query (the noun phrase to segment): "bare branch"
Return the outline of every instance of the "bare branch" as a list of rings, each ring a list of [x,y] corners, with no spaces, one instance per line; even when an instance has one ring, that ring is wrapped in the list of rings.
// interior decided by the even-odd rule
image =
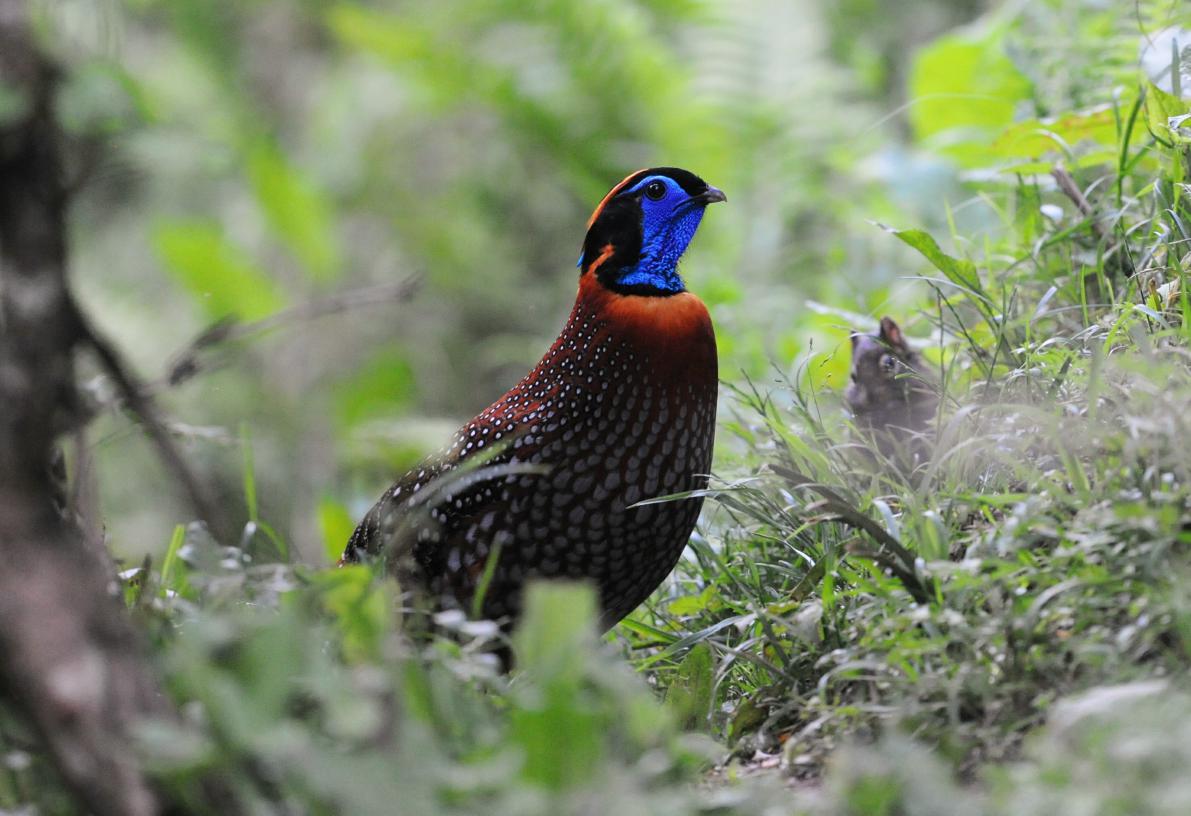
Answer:
[[[1103,246],[1104,269],[1127,275],[1133,275],[1133,265],[1127,254],[1127,246],[1118,241],[1094,209],[1068,169],[1061,162],[1052,168],[1051,173],[1059,190],[1073,203],[1082,216],[1086,219],[1095,238]],[[1099,298],[1100,281],[1093,277],[1091,285],[1095,293],[1095,299]]]
[[[164,383],[172,387],[180,385],[200,373],[204,367],[200,359],[202,353],[217,345],[238,340],[277,329],[292,324],[362,308],[407,301],[415,294],[421,283],[420,276],[412,275],[396,282],[342,292],[288,308],[256,321],[241,322],[233,318],[225,318],[206,328],[185,347],[172,356]]]
[[[1061,163],[1053,167],[1051,173],[1060,191],[1070,199],[1083,217],[1089,221],[1091,228],[1099,240],[1106,240],[1108,236],[1106,229],[1096,216],[1092,207],[1069,171]]]

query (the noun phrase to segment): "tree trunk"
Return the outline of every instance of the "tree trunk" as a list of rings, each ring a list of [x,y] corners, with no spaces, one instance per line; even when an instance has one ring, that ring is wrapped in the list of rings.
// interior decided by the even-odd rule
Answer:
[[[63,139],[54,115],[55,70],[35,46],[24,1],[0,0],[0,87],[20,104],[0,117],[0,656],[0,692],[13,700],[38,733],[67,785],[90,813],[129,816],[157,813],[158,807],[131,748],[130,731],[140,718],[170,713],[139,647],[137,636],[113,592],[110,566],[56,510],[50,464],[56,436],[76,423],[78,412],[71,357],[85,330],[66,283],[66,195],[61,158]]]

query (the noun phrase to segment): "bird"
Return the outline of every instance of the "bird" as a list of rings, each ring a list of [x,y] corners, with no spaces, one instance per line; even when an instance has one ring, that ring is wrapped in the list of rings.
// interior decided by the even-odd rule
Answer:
[[[715,333],[707,306],[687,288],[678,266],[711,203],[727,201],[724,193],[687,170],[656,166],[630,174],[611,189],[591,214],[578,263],[578,292],[564,327],[536,366],[504,394],[459,429],[445,451],[427,459],[390,487],[361,521],[346,546],[341,565],[381,557],[403,585],[413,585],[440,608],[454,608],[511,627],[520,615],[524,585],[535,579],[586,580],[597,590],[601,628],[606,631],[641,604],[664,580],[678,562],[699,517],[712,463],[719,381]]]

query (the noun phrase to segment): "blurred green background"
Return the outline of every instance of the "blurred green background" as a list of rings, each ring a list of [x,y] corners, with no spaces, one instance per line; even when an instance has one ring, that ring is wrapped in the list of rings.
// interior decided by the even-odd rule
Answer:
[[[963,173],[1000,161],[986,134],[1045,113],[1046,100],[1101,100],[1112,75],[1079,70],[1092,56],[1064,50],[1053,31],[1137,26],[1132,3],[1056,1],[1002,4],[965,0],[901,0],[894,9],[875,0],[604,0],[582,3],[493,0],[321,3],[313,0],[108,0],[43,4],[46,40],[71,70],[62,116],[94,145],[72,222],[73,279],[87,308],[158,392],[191,456],[239,516],[258,515],[309,562],[323,563],[390,480],[519,378],[540,356],[566,317],[576,284],[574,265],[589,212],[610,186],[635,168],[657,164],[685,166],[726,191],[730,202],[707,219],[682,268],[691,288],[709,302],[717,327],[725,381],[807,376],[830,397],[847,372],[847,333],[892,312],[913,335],[929,331],[915,313],[931,296],[913,280],[925,262],[872,222],[962,234],[975,246],[1000,219],[990,203],[961,184]],[[102,518],[115,551],[129,559],[161,550],[188,509],[134,425],[105,406],[91,433]],[[196,375],[176,387],[162,381],[178,353],[206,328],[229,315],[246,322],[276,316],[267,326],[202,350]],[[1011,24],[1018,49],[1037,48],[1029,64],[1057,67],[1029,78],[1005,55],[1000,35]],[[368,303],[316,318],[301,310],[362,290]],[[375,288],[413,276],[422,284],[407,303]],[[100,406],[111,405],[104,381],[90,381]],[[1128,71],[1136,59],[1132,36],[1118,64]]]

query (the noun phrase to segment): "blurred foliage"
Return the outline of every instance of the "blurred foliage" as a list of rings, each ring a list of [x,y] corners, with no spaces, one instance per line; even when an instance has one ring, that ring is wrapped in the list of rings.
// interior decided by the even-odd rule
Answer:
[[[726,377],[790,366],[810,349],[834,348],[848,331],[836,317],[809,314],[799,305],[808,296],[863,313],[884,302],[912,303],[913,290],[890,286],[908,256],[865,222],[910,208],[930,219],[941,176],[936,166],[882,168],[899,178],[896,203],[856,165],[857,157],[896,142],[896,125],[880,120],[881,100],[823,50],[845,20],[811,2],[532,4],[477,0],[462,3],[199,3],[192,0],[47,4],[47,25],[71,71],[70,118],[89,123],[97,145],[76,210],[76,278],[102,322],[146,371],[160,371],[208,322],[231,315],[246,321],[367,285],[419,274],[426,280],[414,303],[385,302],[319,321],[287,320],[260,342],[232,345],[184,389],[164,395],[173,413],[193,431],[195,454],[230,482],[236,471],[235,453],[201,430],[250,423],[260,450],[263,512],[311,560],[321,553],[311,509],[329,487],[358,515],[397,471],[436,447],[452,424],[486,404],[533,363],[568,312],[583,225],[591,208],[619,177],[649,163],[688,166],[730,192],[731,205],[706,223],[683,271],[714,311]],[[149,507],[138,499],[156,466],[117,418],[99,428],[98,477],[115,548],[131,556],[159,550],[181,508],[172,501]],[[932,15],[949,4],[914,0]],[[845,363],[838,359],[831,372],[841,382]]]
[[[922,257],[923,283],[935,293],[922,343],[948,398],[931,437],[935,455],[913,475],[857,454],[863,443],[811,377],[741,383],[728,427],[737,439],[738,462],[711,491],[717,511],[666,593],[620,628],[628,646],[663,686],[689,687],[687,660],[698,648],[712,653],[714,686],[704,720],[733,744],[743,768],[765,757],[798,778],[816,779],[835,749],[885,734],[882,743],[841,753],[825,787],[806,799],[808,810],[828,813],[1177,812],[1185,792],[1150,799],[1147,767],[1166,767],[1164,739],[1098,722],[1031,756],[1026,735],[1063,711],[1063,696],[1153,677],[1185,677],[1190,651],[1185,587],[1191,510],[1191,461],[1186,456],[1186,407],[1191,400],[1187,284],[1191,95],[1163,90],[1145,64],[1122,86],[1124,53],[1138,54],[1137,31],[1103,30],[1104,16],[1095,8],[1074,29],[1104,55],[1071,83],[1055,117],[1056,85],[1032,85],[1040,15],[998,13],[922,49],[910,73],[917,103],[909,118],[919,143],[948,157],[975,197],[993,210],[999,224],[979,235],[951,223],[948,242],[931,230],[887,228]],[[1177,23],[1168,73],[1178,74],[1191,16],[1167,4],[1140,4],[1137,18],[1159,31]],[[1085,788],[1075,780],[1111,763],[1114,738],[1139,746],[1132,777]],[[1021,757],[1024,743],[1030,761],[1022,770],[1023,787],[964,792],[953,779],[994,781],[987,765]],[[935,102],[965,88],[982,90],[949,106]],[[1103,88],[1103,97],[1081,110],[1088,88]],[[928,603],[916,602],[924,584],[932,589]],[[911,745],[900,731],[935,749]],[[845,316],[833,303],[822,312]]]
[[[1184,736],[1191,714],[1188,697],[1182,692],[1175,693],[1163,682],[1148,681],[1101,688],[1063,702],[1055,708],[1054,722],[1034,737],[1027,748],[1028,760],[996,771],[988,792],[958,785],[949,775],[945,766],[920,746],[900,737],[883,739],[873,746],[847,748],[834,760],[823,792],[805,797],[801,812],[810,816],[907,813],[945,816],[1042,816],[1046,814],[1153,814],[1157,816],[1184,814],[1191,805],[1191,790],[1185,773],[1188,745]]]
[[[183,722],[145,728],[142,747],[163,790],[185,809],[210,773],[224,777],[249,813],[495,813],[1185,813],[1191,499],[1188,254],[1191,247],[1191,12],[1168,0],[1050,0],[998,3],[911,0],[893,12],[878,2],[629,0],[588,3],[457,2],[109,1],[44,4],[44,31],[68,70],[60,111],[85,145],[72,227],[75,276],[92,313],[151,377],[198,347],[184,384],[154,379],[179,434],[245,523],[241,541],[213,542],[162,489],[162,474],[99,377],[86,384],[101,416],[91,431],[101,518],[113,549],[128,560],[124,598],[148,635]],[[593,600],[582,588],[539,587],[513,645],[522,663],[502,676],[492,650],[508,646],[490,623],[404,608],[393,585],[361,567],[323,570],[379,490],[534,363],[574,296],[573,264],[589,209],[625,172],[651,164],[686,165],[728,191],[730,204],[706,220],[683,271],[716,318],[724,383],[713,498],[676,576],[602,644],[589,637]],[[910,476],[868,456],[839,408],[851,330],[870,330],[892,312],[923,349],[945,392],[930,461]],[[18,719],[0,704],[0,808],[64,814],[70,807]],[[409,303],[392,294],[360,307],[304,309],[416,273],[423,285]]]

